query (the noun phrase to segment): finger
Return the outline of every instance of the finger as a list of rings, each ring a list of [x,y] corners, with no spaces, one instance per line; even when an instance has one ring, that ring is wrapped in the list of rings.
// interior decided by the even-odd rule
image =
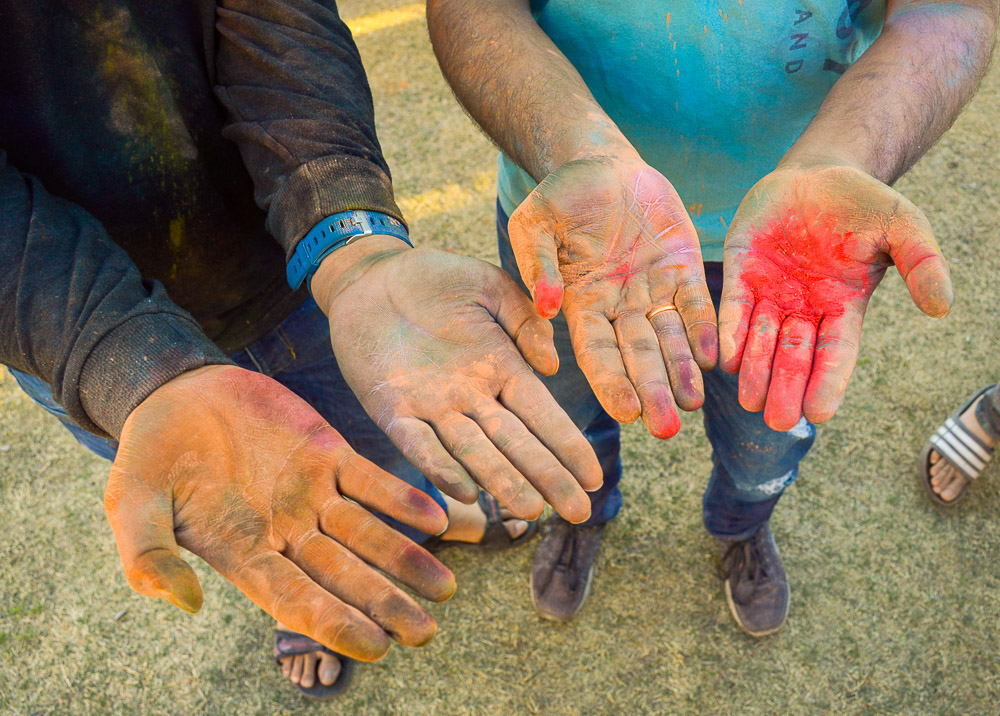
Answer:
[[[475,477],[481,486],[520,519],[533,520],[540,515],[544,507],[543,497],[525,479],[484,434],[482,429],[472,419],[457,413],[453,413],[433,423],[435,430],[450,453],[458,458],[471,475]]]
[[[146,596],[164,598],[185,611],[196,613],[200,610],[203,600],[201,588],[193,569],[181,558],[174,534],[173,505],[169,495],[154,493],[148,486],[149,482],[134,476],[123,463],[124,459],[116,462],[112,469],[105,495],[105,510],[113,532],[128,582],[135,591]]]
[[[739,383],[739,402],[744,409],[754,412],[764,409],[771,376],[771,367],[781,322],[781,314],[777,307],[769,300],[757,304],[754,310],[740,366]]]
[[[781,328],[773,362],[770,381],[764,413],[765,423],[775,431],[788,431],[798,423],[802,415],[803,399],[813,367],[813,356],[816,339],[816,325],[807,319],[790,315],[784,321]]]
[[[673,297],[673,303],[677,308],[684,325],[691,354],[699,367],[703,370],[710,371],[717,365],[719,351],[718,342],[718,332],[715,309],[706,283],[703,267],[699,266],[697,272],[683,279]],[[654,288],[651,292],[654,307],[662,305],[657,299],[657,292]]]
[[[479,425],[483,432],[510,462],[562,517],[573,523],[584,522],[590,515],[590,500],[571,473],[560,462],[524,425],[518,418],[495,401],[483,401],[469,414]]]
[[[426,550],[361,507],[342,499],[334,499],[320,510],[320,526],[325,533],[336,540],[354,554],[412,589],[425,598],[434,601],[445,601],[453,595],[456,588],[454,575]]]
[[[553,340],[553,330],[550,322],[540,317],[532,307],[531,303],[513,280],[503,271],[490,265],[485,265],[493,278],[486,295],[488,303],[487,308],[504,330],[515,342],[521,354],[531,367],[543,375],[554,375],[558,369],[558,357]]]
[[[622,423],[631,423],[641,416],[641,404],[632,383],[628,378],[619,348],[616,333],[605,315],[592,311],[576,311],[569,309],[566,315],[572,343],[579,367],[586,377],[600,403],[612,418]]]
[[[704,388],[701,369],[692,356],[689,345],[689,334],[685,334],[685,326],[677,311],[663,311],[651,317],[650,322],[656,334],[663,360],[666,364],[671,389],[678,406],[685,411],[697,410],[704,403]]]
[[[284,554],[321,586],[341,600],[362,612],[399,642],[407,646],[420,646],[430,641],[436,631],[436,624],[429,614],[418,605],[416,601],[337,542],[317,530],[310,530],[291,542]]]
[[[826,316],[819,326],[812,372],[803,402],[803,411],[806,418],[813,423],[821,423],[831,418],[837,410],[844,396],[846,388],[858,357],[864,312],[864,308],[850,308],[841,316]]]
[[[544,318],[552,318],[559,313],[563,298],[563,281],[558,269],[559,265],[554,230],[537,195],[537,188],[518,208],[510,217],[508,227],[511,245],[522,279],[532,295],[537,313]]]
[[[441,444],[432,427],[423,421],[416,418],[398,418],[389,422],[385,429],[387,435],[405,457],[442,492],[466,504],[470,504],[476,501],[479,495],[479,488],[467,472],[448,452]]]
[[[596,491],[603,484],[603,471],[590,443],[537,377],[527,372],[513,376],[506,382],[500,392],[499,399],[504,406],[520,419],[530,432],[538,438],[572,474],[585,491]]]
[[[638,396],[642,409],[642,419],[648,431],[657,438],[666,439],[674,436],[680,428],[680,421],[668,383],[666,371],[657,336],[646,316],[641,313],[630,313],[618,317],[613,323],[624,366]]]
[[[447,529],[448,520],[445,512],[429,495],[381,469],[357,453],[350,452],[336,464],[336,479],[340,493],[371,509],[382,513],[405,524],[428,534],[437,535]]]
[[[389,635],[357,609],[344,603],[321,587],[296,565],[279,553],[268,550],[251,554],[232,571],[221,572],[256,604],[282,624],[317,641],[334,651],[359,661],[374,661],[384,656],[390,645]]]
[[[719,304],[719,366],[728,373],[735,373],[740,370],[756,299],[753,294],[740,278],[743,269],[742,260],[748,240],[745,232],[736,232],[732,227],[726,239],[726,247],[722,268],[722,298]]]
[[[923,215],[918,213],[912,222],[904,222],[904,227],[892,232],[898,236],[890,236],[890,255],[902,277],[914,302],[922,312],[933,317],[941,317],[947,314],[953,301],[953,292],[947,264],[936,243],[929,225]],[[905,230],[905,236],[897,238]]]

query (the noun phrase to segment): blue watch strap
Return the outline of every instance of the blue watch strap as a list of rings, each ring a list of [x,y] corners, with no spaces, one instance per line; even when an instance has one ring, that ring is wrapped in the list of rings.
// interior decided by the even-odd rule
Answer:
[[[293,290],[298,289],[317,269],[321,261],[332,252],[350,243],[360,237],[375,234],[389,235],[401,239],[412,247],[405,225],[396,218],[382,213],[362,210],[350,210],[332,215],[319,222],[298,244],[286,268],[287,280]]]

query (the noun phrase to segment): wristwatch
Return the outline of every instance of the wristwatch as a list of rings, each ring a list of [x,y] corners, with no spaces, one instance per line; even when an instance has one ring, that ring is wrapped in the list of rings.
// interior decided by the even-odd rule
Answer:
[[[412,247],[406,227],[402,222],[391,216],[377,212],[362,210],[350,210],[332,215],[319,222],[298,244],[286,268],[286,277],[293,290],[297,289],[314,274],[322,260],[331,253],[361,237],[376,234],[390,235],[400,239]]]

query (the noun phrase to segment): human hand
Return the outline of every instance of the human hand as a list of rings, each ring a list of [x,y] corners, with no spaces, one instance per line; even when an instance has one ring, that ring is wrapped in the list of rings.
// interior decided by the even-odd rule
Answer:
[[[754,185],[740,206],[727,235],[724,259],[724,287],[719,317],[721,367],[730,372],[739,371],[739,400],[744,409],[764,412],[765,422],[775,430],[790,430],[802,416],[815,423],[830,419],[839,407],[858,355],[862,324],[868,301],[890,264],[895,263],[916,305],[926,314],[937,317],[947,314],[953,297],[946,264],[923,213],[899,193],[853,166],[818,163],[783,165]]]
[[[342,374],[368,413],[409,460],[446,494],[467,503],[477,500],[480,485],[519,518],[532,520],[541,514],[546,499],[565,519],[578,523],[590,516],[590,501],[584,491],[598,489],[604,477],[590,444],[530,369],[550,376],[558,367],[550,323],[536,316],[529,301],[511,278],[491,264],[443,251],[397,248],[368,254],[339,275],[325,273],[323,265],[313,278],[312,291],[329,317],[335,354]],[[333,256],[341,267],[350,258]]]
[[[551,319],[563,308],[578,362],[603,407],[615,419],[628,424],[641,416],[649,432],[662,439],[675,435],[681,425],[676,408],[695,410],[703,404],[704,392],[700,369],[711,370],[717,361],[717,336],[714,307],[707,289],[698,238],[681,201],[669,181],[634,155],[626,160],[604,157],[569,161],[550,173],[515,211],[509,222],[510,241],[524,282],[532,293],[538,314]],[[646,316],[664,305],[677,308]]]
[[[430,554],[365,510],[367,506],[423,531],[439,535],[447,526],[447,516],[429,496],[384,472],[350,449],[341,436],[302,400],[270,378],[231,366],[208,366],[182,374],[159,387],[131,413],[124,426],[105,495],[105,505],[130,586],[144,595],[166,598],[180,608],[196,613],[202,604],[202,591],[193,570],[179,555],[178,544],[202,558],[278,621],[351,658],[368,661],[384,656],[391,638],[411,647],[425,644],[437,629],[434,621],[413,599],[376,570],[381,570],[430,600],[443,601],[455,592],[454,576]]]

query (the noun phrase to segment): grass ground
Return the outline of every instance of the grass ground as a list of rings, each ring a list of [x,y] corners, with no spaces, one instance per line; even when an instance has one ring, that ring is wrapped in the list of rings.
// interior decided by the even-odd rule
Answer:
[[[700,525],[700,496],[711,461],[699,414],[688,415],[679,437],[661,444],[633,425],[624,429],[625,507],[607,534],[591,599],[574,623],[558,627],[536,618],[527,595],[532,544],[501,555],[447,554],[461,589],[451,602],[431,607],[441,627],[433,643],[418,651],[396,648],[381,663],[360,669],[350,692],[333,704],[309,705],[279,677],[269,655],[270,621],[230,585],[199,563],[206,598],[204,611],[195,618],[129,591],[100,502],[108,465],[79,448],[55,421],[31,405],[6,375],[0,389],[0,713],[252,714],[326,712],[373,714],[554,713],[805,714],[1000,714],[1000,474],[994,465],[955,512],[931,506],[913,476],[922,441],[961,399],[1000,374],[998,209],[1000,70],[995,70],[954,128],[898,186],[925,210],[952,265],[957,301],[950,317],[933,322],[914,309],[895,273],[877,291],[866,322],[862,357],[842,409],[826,426],[772,522],[794,590],[789,624],[778,636],[755,642],[732,623],[713,570],[712,544]],[[394,172],[396,188],[419,241],[493,260],[493,150],[457,107],[433,62],[419,8],[412,3],[343,1],[347,18],[397,11],[355,24],[376,99],[381,138]]]

